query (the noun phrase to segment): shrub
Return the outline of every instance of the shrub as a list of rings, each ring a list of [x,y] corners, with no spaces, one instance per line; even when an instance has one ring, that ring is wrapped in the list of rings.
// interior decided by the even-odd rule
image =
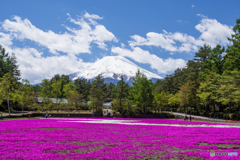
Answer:
[[[229,113],[229,118],[232,119],[236,119],[237,117],[238,116],[234,113],[230,114]]]

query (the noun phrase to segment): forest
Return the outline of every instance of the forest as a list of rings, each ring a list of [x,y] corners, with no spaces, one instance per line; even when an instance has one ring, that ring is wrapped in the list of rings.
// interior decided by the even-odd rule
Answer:
[[[43,79],[40,85],[32,86],[27,79],[21,79],[20,71],[18,68],[16,55],[7,53],[4,48],[0,46],[0,104],[1,102],[0,110],[6,111],[19,110],[37,111],[38,112],[49,110],[64,110],[69,111],[69,109],[86,110],[97,112],[102,112],[103,106],[103,102],[112,102],[112,108],[115,113],[131,115],[132,114],[151,114],[158,113],[162,111],[171,111],[227,119],[240,119],[240,23],[240,19],[236,19],[236,24],[233,28],[234,34],[227,38],[232,44],[226,47],[218,45],[212,49],[208,44],[204,44],[195,54],[193,59],[188,61],[185,68],[178,68],[171,74],[166,76],[164,80],[159,80],[154,83],[138,70],[133,79],[132,85],[128,85],[122,78],[116,85],[112,83],[105,83],[104,79],[101,75],[97,75],[94,80],[90,82],[86,79],[78,79],[71,81],[67,75],[55,75],[50,79]],[[34,102],[35,97],[44,97],[41,104]],[[67,98],[69,103],[62,103],[62,98]],[[57,102],[53,103],[50,98],[56,98]]]

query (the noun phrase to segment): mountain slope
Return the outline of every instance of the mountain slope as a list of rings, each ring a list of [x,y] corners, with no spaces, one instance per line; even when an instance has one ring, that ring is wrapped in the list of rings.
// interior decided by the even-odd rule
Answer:
[[[71,80],[75,80],[78,78],[84,78],[90,80],[90,81],[94,79],[99,74],[105,78],[105,82],[112,82],[116,84],[120,79],[121,75],[122,75],[124,79],[127,83],[131,83],[133,79],[132,79],[139,68],[141,72],[142,72],[146,75],[148,79],[153,79],[151,80],[156,81],[157,79],[161,79],[163,78],[153,73],[139,67],[138,66],[127,59],[123,57],[119,56],[107,56],[97,61],[94,63],[86,63],[85,65],[81,67],[79,71],[69,75],[69,76]]]

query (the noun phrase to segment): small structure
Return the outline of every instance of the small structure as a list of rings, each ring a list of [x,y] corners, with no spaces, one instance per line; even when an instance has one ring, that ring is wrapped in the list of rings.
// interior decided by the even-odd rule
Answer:
[[[113,117],[113,113],[111,109],[103,109],[103,117]]]
[[[58,102],[56,101],[63,103],[68,103],[68,99],[62,98],[57,98],[59,99],[55,98],[48,98],[54,103]],[[34,98],[35,102],[39,103],[43,103],[44,99],[44,97],[36,97]]]

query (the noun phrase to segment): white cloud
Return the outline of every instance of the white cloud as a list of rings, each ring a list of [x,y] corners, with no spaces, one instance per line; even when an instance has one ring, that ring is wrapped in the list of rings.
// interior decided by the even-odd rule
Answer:
[[[0,44],[5,46],[8,45],[6,46],[11,45],[12,45],[12,39],[11,35],[0,32]]]
[[[167,31],[163,30],[163,33],[148,32],[146,35],[146,38],[136,35],[131,36],[132,40],[130,41],[129,42],[129,46],[133,47],[140,46],[153,46],[160,47],[166,50],[166,51],[175,52],[195,52],[199,50],[197,49],[205,43],[211,46],[211,47],[215,47],[218,44],[225,45],[230,44],[230,43],[227,38],[231,36],[232,33],[233,35],[232,27],[221,23],[214,19],[209,19],[205,16],[200,14],[197,15],[202,17],[202,19],[199,24],[195,25],[195,29],[199,31],[201,34],[197,39],[192,36],[183,33],[177,32],[172,33]],[[176,42],[180,42],[180,46],[176,44],[178,43]]]
[[[43,79],[48,78],[48,79],[52,78],[53,75],[58,74],[67,74],[73,73],[79,70],[84,64],[81,59],[79,59],[74,55],[56,55],[49,57],[42,57],[43,53],[38,51],[34,48],[22,48],[12,47],[14,48],[6,47],[4,46],[6,50],[10,53],[15,53],[19,66],[19,70],[20,68],[22,78],[27,79],[33,84],[40,83]]]
[[[199,39],[212,46],[212,47],[218,45],[216,44],[226,45],[230,43],[227,38],[232,36],[230,35],[234,33],[231,26],[228,26],[224,24],[222,24],[216,20],[214,19],[210,19],[204,18],[200,21],[202,22],[194,27],[198,30],[198,31],[202,33],[199,38]]]
[[[113,47],[111,51],[116,54],[120,55],[124,57],[128,57],[132,59],[137,62],[141,63],[150,64],[152,69],[156,69],[158,72],[159,73],[167,73],[168,71],[172,71],[178,68],[182,68],[186,66],[186,62],[182,59],[175,59],[169,58],[164,60],[161,58],[160,58],[153,54],[150,54],[150,52],[142,49],[138,47],[133,47],[132,50],[120,48],[121,47]]]
[[[84,15],[85,18],[90,19],[101,19],[104,18],[97,15],[94,14],[90,15],[90,14],[86,12]]]
[[[91,19],[101,19],[103,18],[96,15],[91,15],[87,13],[82,17],[75,19],[71,18],[70,13],[66,14],[69,16],[68,20],[76,25],[80,28],[71,28],[67,26],[63,26],[69,31],[62,34],[61,33],[55,33],[50,30],[46,32],[40,29],[35,26],[27,19],[22,20],[19,16],[14,16],[13,20],[8,19],[1,23],[1,27],[0,38],[0,42],[8,53],[15,53],[19,66],[21,73],[22,78],[27,79],[32,83],[40,83],[42,79],[47,78],[51,78],[55,74],[68,74],[73,73],[79,70],[83,66],[89,63],[82,62],[82,59],[77,58],[76,55],[80,53],[91,53],[90,49],[90,44],[93,43],[97,44],[99,48],[107,50],[107,44],[104,42],[111,41],[118,41],[115,36],[111,32],[107,30],[105,26],[99,24]],[[22,41],[22,40],[27,39],[37,43],[38,45],[46,47],[51,53],[55,54],[47,57],[43,57],[43,52],[39,52],[37,49],[29,47],[21,48],[13,46],[13,41],[14,39]],[[67,55],[62,55],[58,54],[59,51],[67,53]],[[90,23],[86,22],[87,19]]]
[[[118,41],[114,34],[107,30],[105,26],[98,24],[96,20],[103,19],[97,15],[91,15],[86,12],[84,16],[74,19],[68,14],[68,20],[77,26],[77,28],[72,28],[68,26],[64,26],[68,31],[64,33],[55,33],[51,30],[47,31],[43,31],[35,26],[27,19],[22,20],[19,16],[14,16],[13,20],[8,20],[8,19],[1,23],[0,38],[0,43],[5,47],[7,52],[16,54],[20,66],[21,74],[24,79],[28,79],[32,83],[38,83],[45,78],[50,78],[55,74],[69,74],[78,71],[83,66],[90,65],[90,63],[85,63],[75,55],[82,53],[91,53],[91,44],[94,43],[98,45],[98,47],[104,50],[108,50],[107,42],[118,42]],[[126,49],[124,44],[120,43],[121,47],[112,47],[111,49],[112,53],[131,58],[137,62],[151,65],[151,68],[156,69],[160,73],[166,73],[175,69],[185,67],[186,63],[183,59],[173,59],[171,58],[163,59],[147,51],[140,48],[139,46],[154,46],[159,47],[167,51],[172,55],[177,52],[196,52],[205,42],[213,47],[217,44],[225,45],[229,44],[227,37],[230,37],[233,32],[232,27],[222,24],[214,19],[210,19],[203,15],[198,15],[203,18],[194,28],[201,33],[198,38],[194,38],[193,36],[178,32],[171,33],[165,30],[161,33],[150,32],[146,34],[146,38],[136,35],[131,36],[132,40],[128,42],[131,49]],[[43,53],[34,48],[27,47],[23,48],[18,48],[13,46],[13,40],[30,40],[37,43],[38,45],[46,47],[50,52],[56,54],[48,57],[43,57]],[[61,51],[67,53],[67,55],[61,55],[57,53]]]
[[[190,7],[194,8],[196,6],[192,4],[192,6]]]
[[[146,34],[147,38],[146,39],[142,37],[137,35],[136,35],[130,37],[134,40],[133,41],[129,41],[129,45],[132,47],[139,46],[147,45],[145,46],[153,46],[160,47],[169,51],[177,51],[177,47],[174,46],[175,43],[171,37],[169,37],[168,33],[161,34],[161,33],[150,32]]]
[[[50,52],[54,54],[58,54],[58,51],[74,54],[85,53],[91,53],[90,48],[90,43],[94,43],[98,44],[99,48],[107,50],[107,45],[104,43],[108,41],[113,41],[117,42],[116,37],[102,25],[96,23],[91,22],[91,23],[86,22],[84,18],[76,19],[69,17],[69,21],[79,26],[79,28],[72,28],[65,26],[68,31],[62,34],[57,34],[50,30],[45,32],[40,29],[36,27],[27,19],[22,20],[19,16],[14,16],[13,20],[6,20],[2,23],[2,27],[6,33],[7,32],[13,37],[19,40],[27,39],[35,42],[42,46],[48,48]],[[87,17],[97,19],[102,19],[99,16],[86,13],[84,16],[86,19]]]

